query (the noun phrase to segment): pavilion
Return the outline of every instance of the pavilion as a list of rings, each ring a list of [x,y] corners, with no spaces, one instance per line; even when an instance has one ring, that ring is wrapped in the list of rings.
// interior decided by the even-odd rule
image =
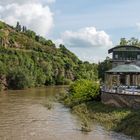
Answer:
[[[140,67],[132,64],[125,64],[123,65],[118,65],[117,67],[113,68],[110,70],[106,72],[105,77],[105,81],[106,91],[115,92],[123,92],[128,91],[125,89],[135,89],[133,88],[138,89],[140,86]]]
[[[106,71],[105,76],[105,83],[104,90],[105,92],[118,93],[131,93],[131,91],[136,92],[140,94],[140,47],[136,46],[131,46],[125,45],[127,46],[117,46],[113,48],[112,48],[107,52],[112,53],[112,61],[111,59],[112,65],[112,69]]]

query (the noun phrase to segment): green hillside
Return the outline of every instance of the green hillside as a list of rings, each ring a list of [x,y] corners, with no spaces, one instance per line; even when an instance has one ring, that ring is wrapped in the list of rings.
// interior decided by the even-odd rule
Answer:
[[[54,43],[50,40],[47,40],[44,38],[36,35],[36,33],[30,30],[25,29],[25,27],[21,28],[22,26],[12,27],[0,21],[0,89],[20,89],[45,85],[59,85],[68,84],[75,80],[83,78],[86,79],[97,80],[97,64],[90,64],[87,62],[82,62],[71,52],[63,45],[58,48],[56,48]]]

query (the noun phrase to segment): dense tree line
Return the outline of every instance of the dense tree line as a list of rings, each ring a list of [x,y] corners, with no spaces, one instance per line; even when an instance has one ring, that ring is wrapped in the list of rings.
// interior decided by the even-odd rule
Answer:
[[[58,85],[69,84],[75,80],[85,78],[83,79],[98,80],[97,64],[91,64],[87,62],[82,62],[71,52],[63,45],[58,48],[56,48],[54,43],[50,40],[47,40],[42,37],[37,37],[33,31],[27,30],[26,29],[26,33],[22,31],[18,31],[14,28],[10,27],[10,26],[0,22],[0,37],[3,43],[0,43],[0,88],[2,89],[6,88],[11,89],[20,89],[45,85]],[[19,24],[17,26],[18,28]]]

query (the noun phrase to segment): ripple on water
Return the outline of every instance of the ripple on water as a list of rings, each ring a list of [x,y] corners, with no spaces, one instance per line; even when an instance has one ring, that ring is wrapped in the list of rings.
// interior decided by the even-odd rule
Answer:
[[[131,138],[124,135],[109,131],[106,131],[104,128],[97,124],[93,124],[93,127],[91,132],[87,133],[83,133],[80,129],[81,124],[80,123],[77,117],[71,114],[68,108],[65,108],[62,104],[55,102],[55,104],[52,100],[53,108],[49,110],[41,103],[44,103],[49,98],[65,89],[66,88],[60,87],[47,87],[49,88],[44,88],[32,89],[20,91],[7,91],[3,93],[0,94],[0,140],[130,140]]]

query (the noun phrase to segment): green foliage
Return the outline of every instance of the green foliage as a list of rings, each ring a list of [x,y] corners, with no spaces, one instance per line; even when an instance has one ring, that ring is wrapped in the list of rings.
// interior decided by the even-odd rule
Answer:
[[[22,28],[19,22],[17,22],[16,29],[17,32],[21,32]]]
[[[133,45],[140,46],[140,42],[139,39],[138,39],[134,37],[132,37],[132,38],[127,40],[126,38],[121,38],[120,41],[120,45]]]
[[[10,89],[22,89],[30,87],[32,82],[30,78],[27,74],[26,72],[25,74],[25,70],[19,69],[15,69],[13,70],[9,73],[7,77],[8,81],[8,84]]]
[[[6,69],[6,65],[4,64],[2,64],[4,63],[0,61],[0,76],[3,75],[5,75],[7,70]]]
[[[88,80],[80,79],[82,80],[79,80],[73,83],[70,87],[69,91],[69,95],[70,96],[66,97],[65,102],[68,106],[74,106],[76,104],[80,104],[80,103],[92,100],[96,100],[99,94],[99,88],[100,88],[98,83],[96,82],[95,82]]]
[[[4,23],[0,21],[0,29],[2,29],[6,26],[5,25]]]
[[[129,114],[122,118],[123,119],[119,122],[121,123],[118,123],[117,127],[114,128],[114,130],[118,132],[122,132],[126,134],[131,136],[135,136],[136,138],[140,139],[140,127],[139,129],[140,121],[140,111],[138,111],[134,110],[136,111],[131,111]]]
[[[98,65],[96,64],[90,64],[89,62],[86,62],[78,64],[78,66],[76,70],[76,75],[75,79],[84,79],[96,81],[98,80],[98,70],[97,72]]]
[[[35,39],[36,35],[36,33],[34,31],[28,30],[27,29],[26,34],[27,36],[33,39]]]
[[[55,45],[51,40],[47,40],[43,37],[37,35],[35,38],[35,40],[43,45],[54,47],[55,47]]]
[[[45,45],[51,46],[55,47],[55,45],[51,40],[47,40]]]
[[[98,78],[102,81],[104,82],[104,76],[106,71],[112,68],[112,65],[110,60],[111,60],[108,56],[103,62],[99,62],[98,67]]]
[[[106,129],[115,131],[123,133],[127,135],[133,136],[137,139],[140,139],[140,131],[139,127],[140,123],[140,111],[138,110],[134,110],[126,108],[118,108],[105,105],[100,102],[89,102],[85,103],[79,104],[72,108],[72,112],[76,114],[81,120],[81,116],[82,118],[86,118],[86,120],[90,120],[90,122],[94,122],[95,121],[103,125]],[[83,120],[82,121],[83,123]]]
[[[38,86],[45,85],[46,81],[46,76],[42,71],[38,71],[36,77],[36,86]]]
[[[127,42],[126,38],[121,38],[120,41],[120,45],[127,45],[128,42]]]
[[[20,30],[19,29],[20,24],[18,22],[16,28],[10,27],[9,25],[0,22],[0,26],[4,24],[4,30],[0,31],[1,42],[0,53],[0,73],[4,73],[8,79],[7,83],[9,88],[18,89],[24,88],[32,86],[53,85],[55,84],[60,85],[70,84],[71,83],[75,80],[82,79],[97,80],[98,77],[97,66],[96,64],[91,64],[87,62],[83,62],[81,61],[71,52],[63,45],[62,46],[61,44],[59,48],[56,48],[54,43],[50,40],[48,40],[40,36],[37,36],[35,32],[30,30],[27,30],[25,26],[24,27],[23,25],[24,29]],[[23,81],[21,80],[23,77]]]

